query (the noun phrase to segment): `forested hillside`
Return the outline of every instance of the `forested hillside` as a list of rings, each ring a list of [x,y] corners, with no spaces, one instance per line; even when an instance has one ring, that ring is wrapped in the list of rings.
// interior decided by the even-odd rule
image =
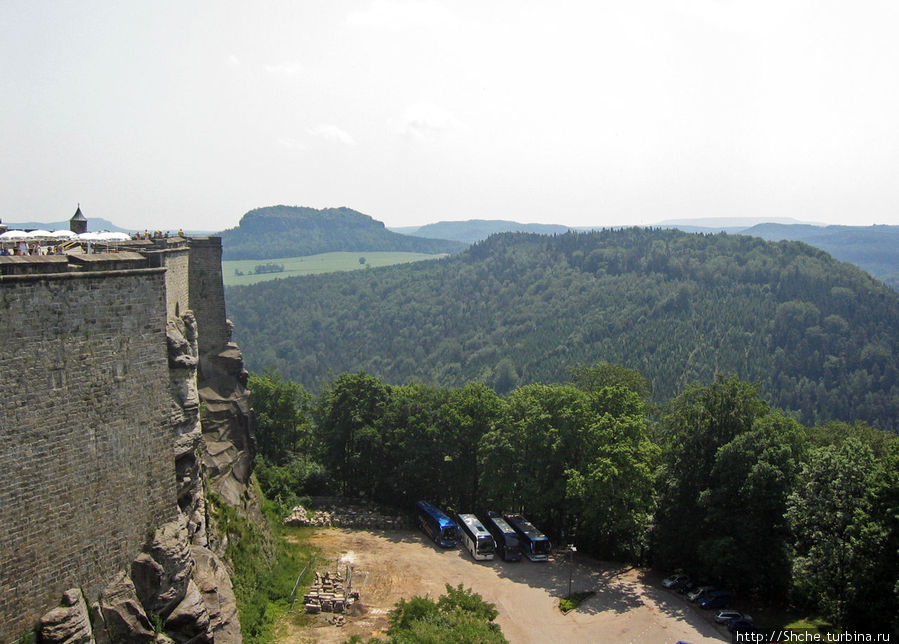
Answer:
[[[484,382],[503,394],[525,383],[567,381],[571,366],[606,361],[637,369],[650,379],[655,400],[667,400],[691,382],[711,382],[717,373],[729,373],[760,384],[761,393],[775,407],[794,412],[808,425],[825,420],[863,420],[883,429],[899,430],[899,295],[860,270],[799,242],[772,243],[746,236],[685,234],[679,231],[636,229],[544,236],[511,233],[494,236],[459,255],[432,262],[350,273],[304,277],[226,290],[228,309],[251,370],[269,367],[315,391],[333,374],[362,369],[391,383],[417,382],[458,387],[472,381]]]
[[[826,251],[838,259],[855,264],[888,284],[895,290],[899,291],[899,226],[837,226],[785,225],[784,224],[758,224],[742,232],[770,240],[790,240],[801,241]]]
[[[315,209],[306,207],[274,206],[251,210],[242,217],[239,226],[222,232],[223,260],[266,259],[301,256],[340,251],[387,251],[418,252],[432,254],[457,252],[466,246],[458,242],[407,236],[387,230],[382,222],[348,208]]]

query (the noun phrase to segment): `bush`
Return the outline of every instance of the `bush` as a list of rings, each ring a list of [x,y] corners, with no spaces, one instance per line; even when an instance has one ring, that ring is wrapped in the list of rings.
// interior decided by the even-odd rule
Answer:
[[[306,457],[299,456],[283,465],[273,465],[262,457],[258,457],[255,472],[264,495],[281,507],[291,508],[301,503],[303,495],[320,495],[327,494],[330,489],[330,478],[323,465]]]

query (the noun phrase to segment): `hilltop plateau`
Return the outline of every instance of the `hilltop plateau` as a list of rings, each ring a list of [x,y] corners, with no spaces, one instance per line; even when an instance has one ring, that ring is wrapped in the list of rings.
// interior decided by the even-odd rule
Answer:
[[[824,252],[798,242],[768,242],[753,236],[701,235],[637,228],[553,236],[508,233],[494,236],[456,256],[432,262],[348,273],[301,277],[227,290],[228,309],[253,371],[270,367],[314,390],[335,373],[361,369],[394,383],[417,381],[454,387],[481,380],[503,393],[528,382],[566,382],[571,367],[605,360],[639,370],[650,379],[656,399],[665,400],[691,382],[709,382],[720,372],[757,382],[772,405],[795,412],[806,424],[830,419],[862,420],[895,432],[899,415],[899,373],[895,357],[899,351],[899,295],[854,266],[836,261]]]
[[[339,251],[396,251],[434,254],[458,252],[466,246],[459,242],[406,236],[386,229],[383,223],[349,208],[337,208],[319,209],[280,205],[251,210],[242,217],[238,226],[221,232],[224,260],[255,259],[269,259],[300,256]]]

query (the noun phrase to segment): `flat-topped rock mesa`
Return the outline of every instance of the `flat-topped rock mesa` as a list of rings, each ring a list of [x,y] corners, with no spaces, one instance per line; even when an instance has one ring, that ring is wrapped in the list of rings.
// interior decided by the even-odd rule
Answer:
[[[174,237],[123,242],[107,253],[0,257],[0,472],[0,642],[12,641],[39,625],[43,642],[153,641],[161,624],[164,636],[175,642],[240,642],[241,637],[233,591],[204,489],[250,514],[257,505],[248,484],[255,456],[254,428],[242,358],[225,315],[220,239]]]

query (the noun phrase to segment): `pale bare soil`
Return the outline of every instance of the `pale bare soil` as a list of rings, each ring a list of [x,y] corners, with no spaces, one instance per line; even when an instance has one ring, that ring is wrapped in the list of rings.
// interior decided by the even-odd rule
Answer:
[[[307,626],[298,626],[296,617],[288,616],[278,625],[279,643],[337,643],[359,633],[364,639],[374,635],[384,636],[387,628],[387,613],[400,598],[426,594],[435,599],[445,591],[445,584],[470,586],[486,600],[495,604],[500,614],[496,620],[508,640],[514,644],[559,643],[673,644],[680,639],[694,644],[730,641],[725,628],[715,625],[710,614],[687,602],[683,597],[661,588],[661,574],[641,569],[621,568],[577,555],[573,568],[565,555],[556,555],[548,562],[475,562],[464,549],[442,551],[418,531],[386,531],[372,532],[338,529],[322,529],[310,539],[323,553],[315,567],[319,571],[336,569],[336,561],[343,556],[354,560],[354,587],[361,590],[363,609],[359,615],[348,616],[345,627],[330,626],[327,614],[310,618]],[[570,573],[573,592],[592,590],[597,593],[567,615],[560,613],[557,600],[567,594]],[[304,608],[299,600],[295,611],[300,614]]]

